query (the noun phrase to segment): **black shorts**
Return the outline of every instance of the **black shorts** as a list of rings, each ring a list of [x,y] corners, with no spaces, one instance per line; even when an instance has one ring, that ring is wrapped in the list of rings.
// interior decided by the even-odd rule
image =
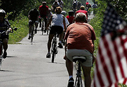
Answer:
[[[29,26],[34,24],[35,22],[38,23],[38,21],[36,20],[29,20]]]
[[[60,26],[52,26],[50,32],[50,34],[56,34],[54,33],[61,34],[63,32],[63,28]]]
[[[5,38],[9,39],[9,35],[3,35],[0,37],[2,40],[2,42]]]

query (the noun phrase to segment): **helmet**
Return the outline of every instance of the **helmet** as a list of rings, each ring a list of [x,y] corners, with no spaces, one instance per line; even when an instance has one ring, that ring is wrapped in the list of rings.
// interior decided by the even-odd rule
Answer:
[[[46,4],[46,1],[43,1],[42,4]]]
[[[5,16],[6,12],[2,9],[0,9],[0,15]]]
[[[63,14],[65,16],[66,15],[66,11],[62,11],[61,14]]]

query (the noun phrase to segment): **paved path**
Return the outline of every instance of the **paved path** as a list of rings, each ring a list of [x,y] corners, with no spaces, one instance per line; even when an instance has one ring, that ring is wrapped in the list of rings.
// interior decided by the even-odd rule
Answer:
[[[63,59],[64,53],[64,49],[58,49],[59,52],[57,56],[56,55],[55,63],[51,63],[51,59],[48,59],[45,57],[47,52],[47,43],[48,37],[46,34],[42,35],[41,36],[41,31],[40,31],[35,35],[33,44],[32,46],[30,42],[27,38],[28,36],[23,39],[19,44],[15,44],[13,45],[9,44],[8,55],[8,56],[3,62],[0,73],[0,87],[66,87],[68,78],[68,76],[65,65],[65,61]]]
[[[45,57],[47,52],[47,43],[48,37],[46,34],[42,35],[41,36],[41,31],[37,31],[39,32],[34,36],[34,41],[32,46],[30,42],[27,38],[28,38],[28,36],[23,39],[22,41],[17,44],[9,44],[8,55],[6,59],[3,62],[0,72],[0,87],[67,87],[68,79],[68,74],[65,65],[65,60],[63,59],[64,53],[64,49],[58,49],[58,53],[55,59],[55,63],[51,63],[51,59],[48,59]],[[94,16],[92,15],[88,17],[90,19]]]

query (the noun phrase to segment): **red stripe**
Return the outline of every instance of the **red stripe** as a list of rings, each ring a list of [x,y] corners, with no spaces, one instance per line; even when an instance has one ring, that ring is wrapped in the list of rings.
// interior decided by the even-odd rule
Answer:
[[[114,76],[115,76],[115,80],[117,80],[118,82],[118,80],[115,68],[116,68],[116,66],[114,62],[114,60],[112,56],[112,51],[110,50],[110,46],[108,46],[112,44],[108,43],[108,41],[105,41],[105,47],[107,50],[107,52],[110,62],[113,72]],[[113,46],[115,45],[113,44],[112,42]],[[109,84],[112,85],[112,83]],[[111,35],[111,34],[110,33],[110,35]],[[112,81],[111,80],[111,82],[112,82]]]
[[[98,65],[98,61],[96,61],[96,76],[98,77],[99,83],[102,87],[104,84],[102,77],[100,73],[101,73],[98,68],[99,66]],[[98,53],[99,51],[99,56],[103,56],[101,54],[101,50],[99,46]],[[96,86],[95,85],[95,87],[96,87]]]
[[[127,82],[127,78],[125,78],[123,82],[123,84],[126,84]]]
[[[109,84],[112,84],[112,82],[110,74],[108,70],[108,67],[105,62],[105,56],[102,55],[100,58],[101,62],[102,62],[105,73],[108,80]],[[109,51],[107,50],[109,46],[108,46],[107,42],[106,37],[103,38],[103,42],[106,52]],[[110,60],[110,57],[111,56],[107,55],[109,58]],[[102,52],[104,48],[102,48],[102,51],[100,52]],[[103,57],[102,58],[102,56],[103,56]]]

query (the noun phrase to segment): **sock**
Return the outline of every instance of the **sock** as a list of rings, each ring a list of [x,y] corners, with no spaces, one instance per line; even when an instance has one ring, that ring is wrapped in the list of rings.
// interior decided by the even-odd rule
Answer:
[[[72,76],[72,74],[70,77],[69,75],[69,79],[74,77]]]

